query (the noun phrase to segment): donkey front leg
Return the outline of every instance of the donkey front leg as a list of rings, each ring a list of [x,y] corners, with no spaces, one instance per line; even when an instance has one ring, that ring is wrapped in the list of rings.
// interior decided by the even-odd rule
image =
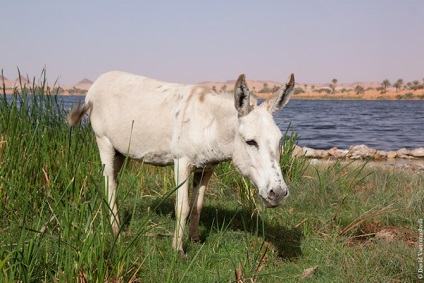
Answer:
[[[177,250],[180,255],[184,255],[182,240],[185,224],[190,210],[188,198],[188,180],[190,173],[190,164],[188,160],[184,158],[174,160],[174,168],[175,182],[178,187],[176,194],[176,204],[175,208],[176,220],[176,227],[173,240],[173,248]]]
[[[209,170],[207,171],[200,171],[194,173],[193,182],[193,188],[191,202],[191,212],[189,230],[189,236],[194,242],[200,241],[199,230],[199,224],[201,211],[203,206],[203,202],[205,190],[207,186],[211,176],[212,176],[213,170]]]

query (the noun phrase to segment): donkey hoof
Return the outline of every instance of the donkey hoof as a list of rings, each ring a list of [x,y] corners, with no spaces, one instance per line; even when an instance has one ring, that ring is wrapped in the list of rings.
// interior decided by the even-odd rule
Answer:
[[[185,250],[178,250],[178,256],[181,258],[187,258],[187,256],[184,251]]]
[[[201,239],[199,238],[197,239],[191,239],[192,243],[197,244],[202,244],[203,243]]]
[[[199,235],[190,235],[191,242],[196,243],[201,243],[201,240]]]

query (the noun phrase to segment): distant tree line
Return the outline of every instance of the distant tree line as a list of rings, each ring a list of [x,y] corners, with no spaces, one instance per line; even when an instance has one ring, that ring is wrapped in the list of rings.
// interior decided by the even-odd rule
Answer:
[[[72,89],[68,89],[68,93],[71,95],[85,95],[87,92],[87,90],[81,89],[74,87]]]
[[[71,89],[69,89],[65,90],[64,88],[60,87],[52,87],[50,90],[52,94],[59,95],[63,95],[66,91],[71,95],[86,95],[87,91],[88,90],[81,89],[74,87]]]
[[[272,93],[278,90],[279,88],[279,86],[275,85],[271,87],[268,86],[268,83],[265,82],[263,85],[263,87],[260,91],[259,89],[259,93]]]
[[[362,94],[369,90],[375,90],[379,91],[383,94],[387,92],[388,88],[392,87],[395,88],[396,92],[400,90],[410,90],[414,91],[424,89],[424,77],[422,83],[417,80],[412,81],[405,84],[403,79],[399,79],[393,84],[387,79],[383,80],[380,86],[376,88],[370,87],[366,89],[360,85],[356,85],[353,89],[345,88],[338,89],[337,87],[338,79],[333,78],[327,87],[316,89],[314,85],[310,85],[309,88],[310,91],[315,92],[322,94],[323,93],[328,95],[332,94],[349,92],[354,91],[357,95]],[[262,93],[272,93],[278,90],[280,86],[276,85],[270,87],[265,81],[262,88],[257,92]],[[294,94],[299,94],[307,92],[308,88],[308,84],[304,84],[303,87],[296,87],[294,90]],[[222,85],[219,91],[217,90],[216,86],[212,86],[212,90],[216,92],[231,92],[233,90],[227,90],[227,85]],[[85,90],[79,90],[74,88],[74,90],[68,90],[70,94],[84,94]],[[401,96],[406,99],[411,98],[411,93],[405,96]],[[252,92],[256,92],[255,88],[253,88]]]
[[[417,80],[412,81],[405,84],[403,79],[399,79],[393,84],[387,79],[383,80],[380,86],[375,89],[382,93],[386,93],[389,87],[394,87],[396,91],[403,90],[410,90],[415,91],[419,90],[424,89],[424,77],[422,83]],[[313,84],[310,88],[312,92],[331,94],[342,93],[353,91],[357,94],[362,94],[366,91],[370,90],[374,90],[374,88],[370,88],[365,89],[363,86],[359,85],[355,86],[354,90],[345,88],[337,89],[337,85],[338,81],[337,79],[332,79],[331,83],[328,84],[328,87],[324,87],[316,90]],[[302,93],[306,92],[308,85],[304,84],[304,89],[301,88],[295,89],[295,93]]]
[[[422,83],[419,82],[421,81],[415,80],[411,82],[408,82],[405,84],[403,79],[398,79],[395,83],[391,84],[390,80],[384,79],[380,87],[376,89],[382,92],[382,94],[386,92],[388,87],[392,86],[395,88],[396,92],[400,90],[410,90],[414,91],[424,89],[424,78]]]

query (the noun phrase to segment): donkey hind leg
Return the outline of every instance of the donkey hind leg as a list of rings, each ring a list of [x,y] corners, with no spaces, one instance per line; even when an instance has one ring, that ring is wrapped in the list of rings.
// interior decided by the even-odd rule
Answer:
[[[174,161],[174,169],[175,183],[178,188],[176,194],[176,203],[175,208],[176,220],[176,227],[173,240],[173,248],[178,251],[179,255],[184,255],[182,240],[185,224],[190,210],[188,198],[188,180],[190,173],[190,163],[185,158],[181,158]]]
[[[200,241],[199,230],[199,224],[201,211],[203,206],[203,202],[205,190],[207,186],[211,176],[212,176],[213,170],[206,170],[202,171],[194,172],[193,183],[193,187],[191,201],[191,211],[189,229],[189,235],[190,239],[196,242]]]
[[[120,226],[120,218],[118,210],[118,202],[116,197],[117,179],[118,174],[120,170],[125,159],[123,155],[117,152],[110,141],[107,137],[103,136],[104,137],[96,137],[97,142],[99,149],[101,161],[104,166],[104,170],[103,174],[105,178],[105,183],[107,202],[109,206],[110,212],[110,223],[114,234],[118,234]]]

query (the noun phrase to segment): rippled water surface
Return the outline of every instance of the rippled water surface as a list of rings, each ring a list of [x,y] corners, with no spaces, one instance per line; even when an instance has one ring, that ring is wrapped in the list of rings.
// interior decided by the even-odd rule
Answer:
[[[369,147],[381,150],[393,150],[403,148],[413,148],[424,147],[424,101],[363,101],[291,100],[286,107],[276,114],[276,120],[282,130],[286,129],[289,124],[300,135],[299,145],[320,149],[328,149],[334,146],[340,148],[346,149],[353,145],[365,144]]]

